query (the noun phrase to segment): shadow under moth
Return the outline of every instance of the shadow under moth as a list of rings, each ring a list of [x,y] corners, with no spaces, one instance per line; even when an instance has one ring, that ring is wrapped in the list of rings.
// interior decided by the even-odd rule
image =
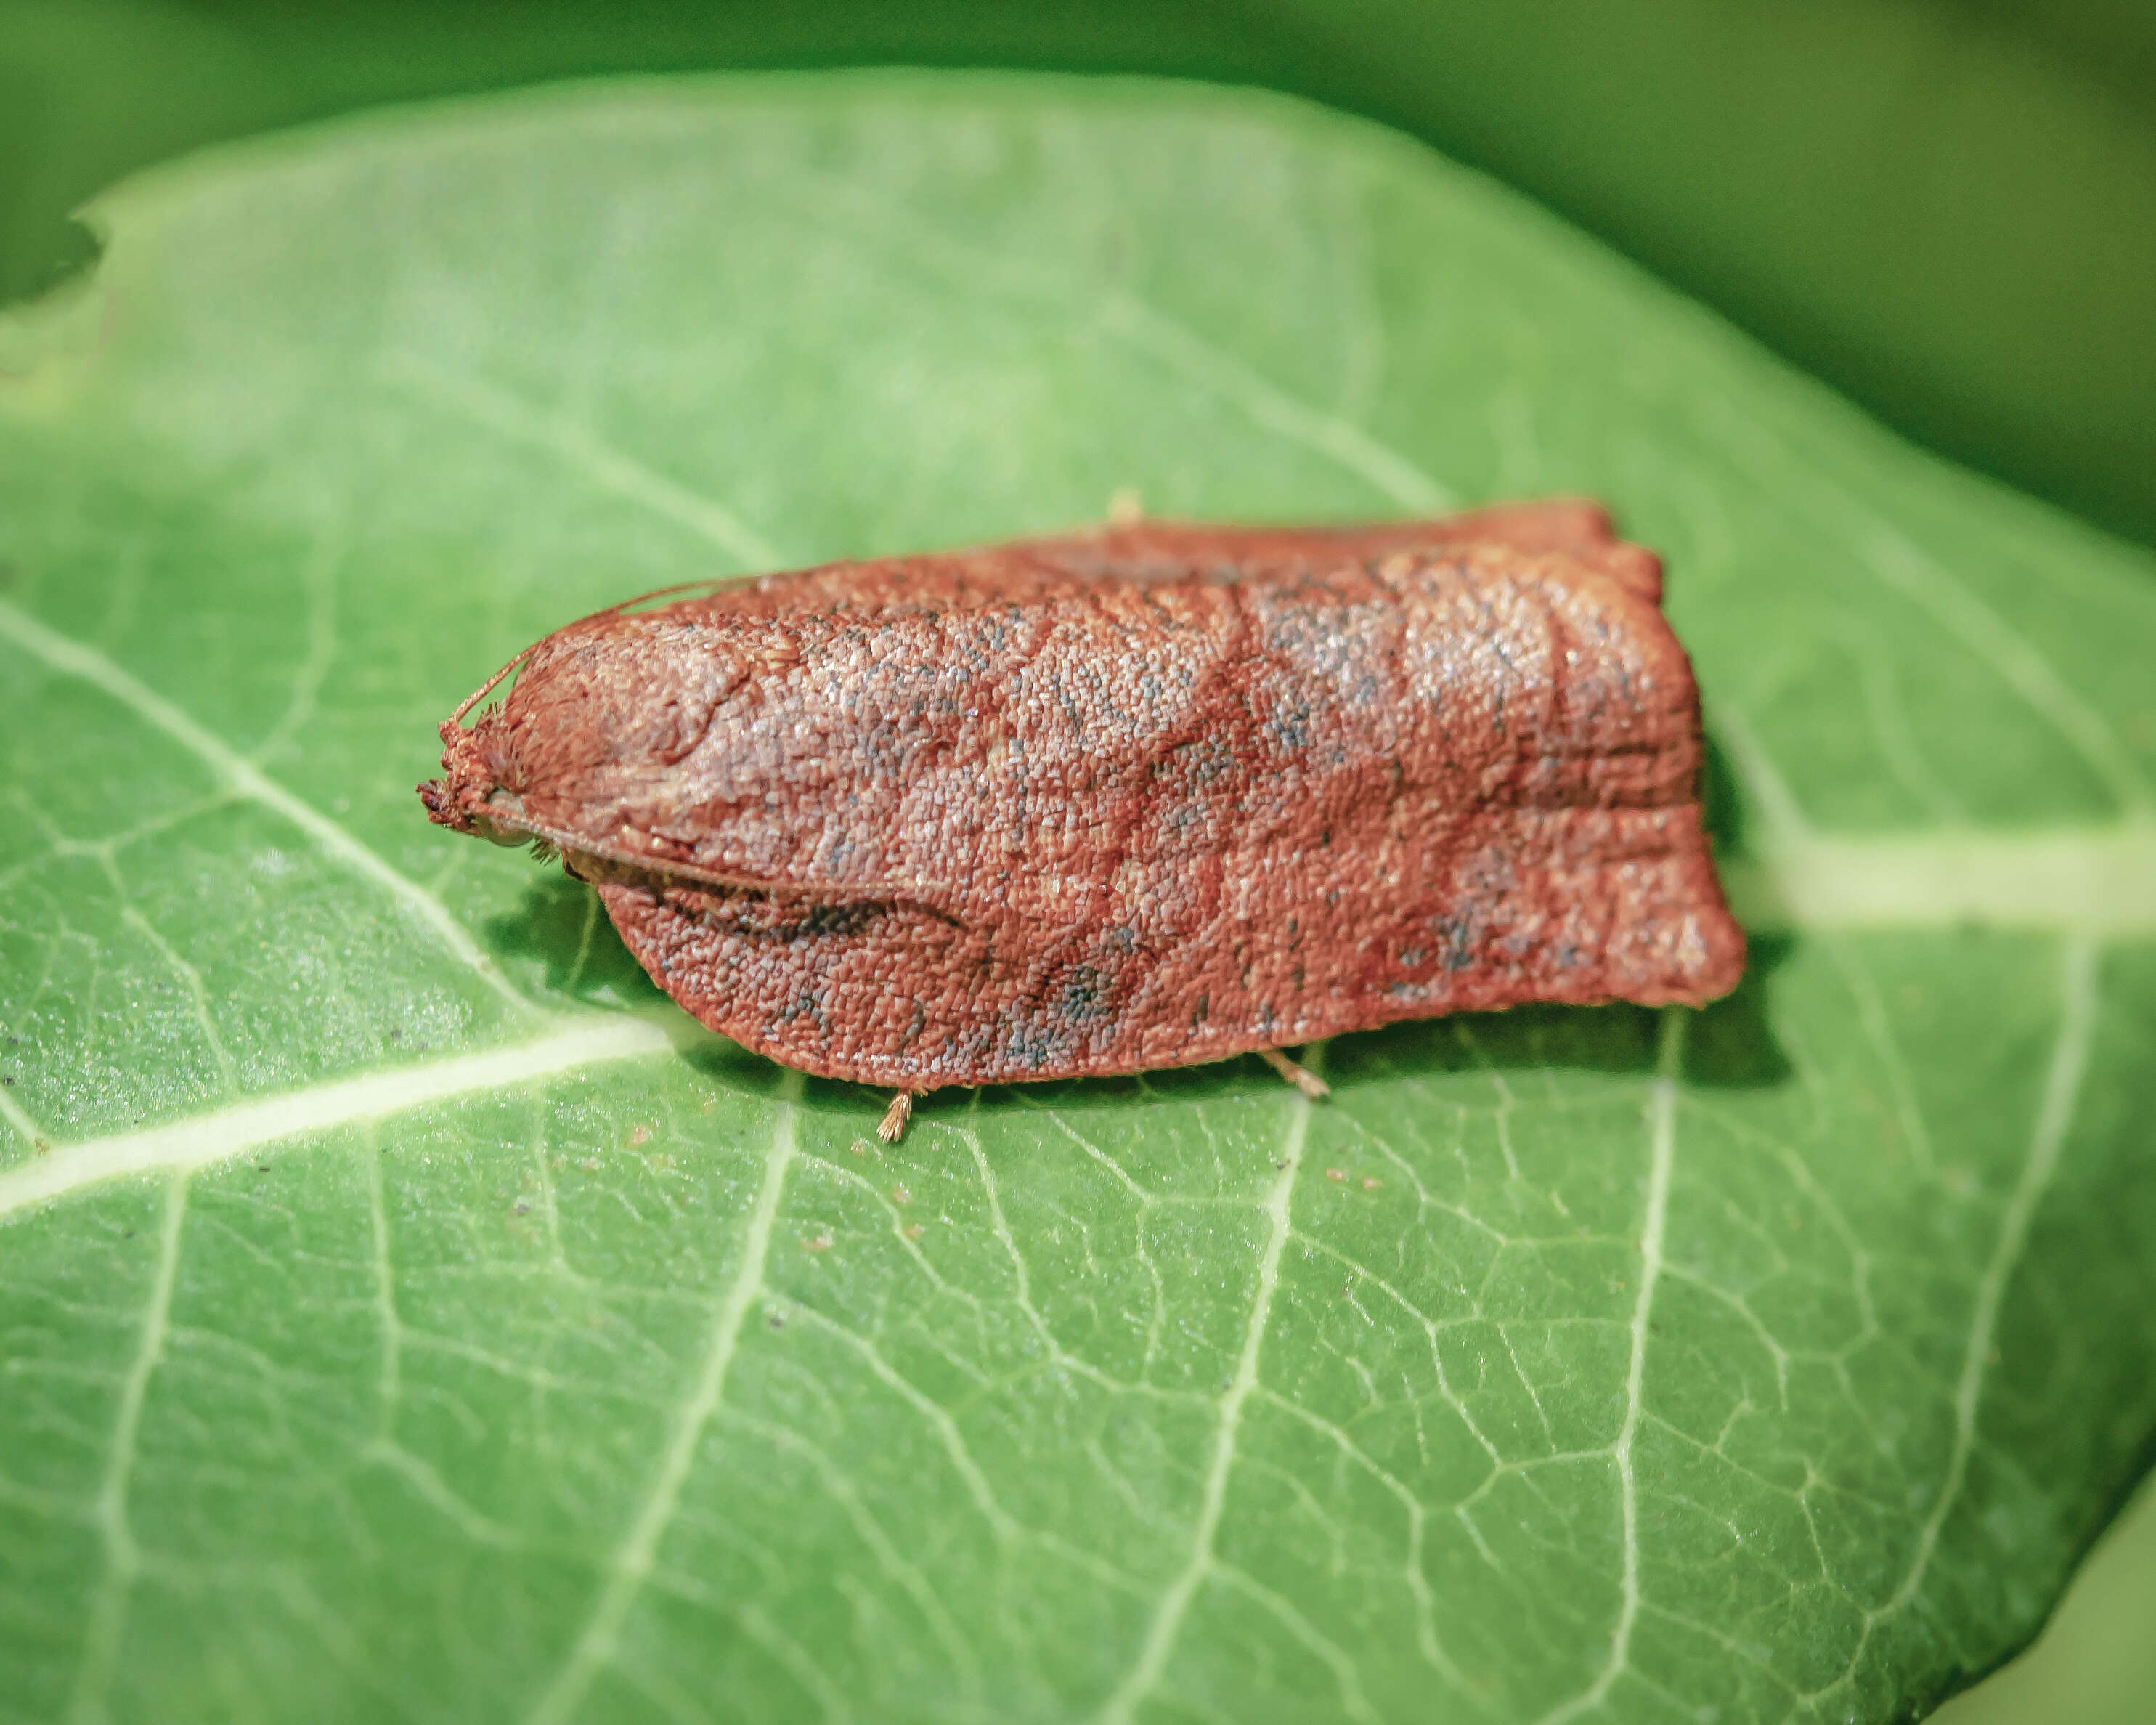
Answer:
[[[1281,1050],[1403,1019],[1537,1002],[1703,1004],[1736,986],[1745,957],[1702,829],[1699,699],[1686,657],[1661,614],[1659,559],[1614,537],[1600,508],[1566,501],[1498,507],[1436,521],[1291,530],[1145,521],[957,552],[846,562],[765,577],[643,609],[635,600],[565,626],[524,651],[442,724],[444,777],[418,788],[433,821],[506,845],[534,841],[598,891],[620,937],[664,990],[711,1029],[792,1067],[898,1091],[881,1130],[895,1138],[916,1095],[939,1087],[1118,1073],[1261,1053],[1313,1095],[1323,1088]],[[465,728],[465,716],[513,671],[513,690]]]

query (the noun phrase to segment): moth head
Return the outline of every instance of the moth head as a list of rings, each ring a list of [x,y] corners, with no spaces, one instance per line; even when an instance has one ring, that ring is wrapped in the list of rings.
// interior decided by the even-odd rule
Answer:
[[[496,709],[489,709],[470,730],[464,729],[459,717],[453,716],[440,726],[444,776],[416,787],[431,822],[508,847],[531,843],[534,835],[522,823],[521,801],[516,787],[518,776],[506,746],[509,740]]]
[[[608,612],[568,626],[529,649],[463,703],[440,726],[444,776],[417,788],[431,821],[511,847],[540,838],[602,850],[652,829],[653,810],[665,810],[678,795],[669,776],[708,737],[719,703],[750,679],[750,660],[694,618]],[[518,680],[498,705],[472,710],[512,673]]]

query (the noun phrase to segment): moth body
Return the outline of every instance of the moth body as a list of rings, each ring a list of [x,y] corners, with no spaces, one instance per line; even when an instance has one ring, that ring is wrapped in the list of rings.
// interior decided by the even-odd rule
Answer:
[[[1145,1070],[1297,1045],[1402,1019],[1539,1001],[1704,1004],[1734,986],[1744,961],[1701,829],[1699,704],[1686,659],[1659,611],[1660,567],[1588,506],[1556,503],[1389,527],[1279,531],[1145,523],[973,551],[828,566],[569,624],[531,649],[511,695],[468,728],[444,725],[445,778],[421,788],[434,820],[506,842],[541,839],[598,890],[624,941],[666,992],[714,1030],[793,1066],[903,1091]]]

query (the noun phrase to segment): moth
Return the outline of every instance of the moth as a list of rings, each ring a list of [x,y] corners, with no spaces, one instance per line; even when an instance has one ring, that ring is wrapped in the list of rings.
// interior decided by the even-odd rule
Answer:
[[[1617,537],[1599,506],[1560,501],[1386,526],[1285,530],[1143,521],[957,552],[829,564],[587,616],[527,648],[443,722],[444,777],[418,788],[434,822],[507,845],[532,841],[597,890],[619,936],[665,991],[712,1030],[793,1067],[896,1091],[881,1132],[896,1137],[916,1096],[941,1087],[1128,1072],[1259,1053],[1314,1095],[1324,1088],[1282,1051],[1399,1019],[1536,1002],[1703,1004],[1735,987],[1745,959],[1702,828],[1700,704],[1687,659],[1661,613],[1660,560]],[[513,671],[513,689],[465,728],[465,716]]]

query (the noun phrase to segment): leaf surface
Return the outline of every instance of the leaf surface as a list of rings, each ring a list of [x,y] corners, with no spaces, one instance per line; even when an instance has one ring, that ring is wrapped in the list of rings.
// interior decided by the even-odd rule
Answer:
[[[1890,1720],[1929,1702],[2026,1640],[2156,1433],[2156,585],[2148,558],[1914,451],[1532,208],[1388,135],[1279,100],[1164,86],[896,75],[650,83],[382,116],[203,157],[110,198],[110,252],[86,294],[0,327],[0,671],[10,817],[0,834],[0,1719]],[[1307,1105],[1255,1063],[930,1100],[901,1147],[873,1145],[881,1096],[786,1074],[696,1029],[645,981],[575,883],[426,825],[413,796],[442,714],[516,648],[595,605],[701,574],[996,537],[1096,519],[1127,489],[1156,514],[1365,518],[1551,491],[1595,494],[1671,560],[1671,612],[1706,691],[1727,875],[1755,941],[1746,986],[1707,1013],[1527,1010],[1342,1039],[1320,1052],[1334,1100]]]

